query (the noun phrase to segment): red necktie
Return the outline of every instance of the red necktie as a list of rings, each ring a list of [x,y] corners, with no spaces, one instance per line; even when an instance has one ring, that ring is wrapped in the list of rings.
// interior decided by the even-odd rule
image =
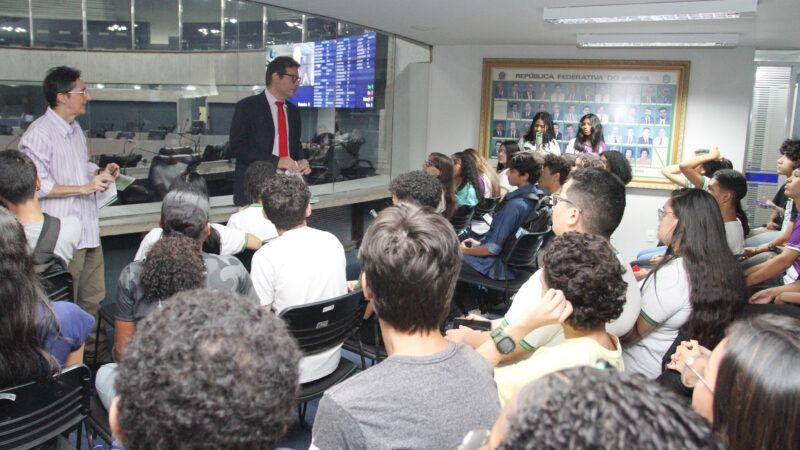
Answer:
[[[279,158],[288,157],[288,143],[285,113],[283,107],[283,102],[276,101],[275,104],[276,104],[278,113],[277,117],[278,125],[279,149]]]

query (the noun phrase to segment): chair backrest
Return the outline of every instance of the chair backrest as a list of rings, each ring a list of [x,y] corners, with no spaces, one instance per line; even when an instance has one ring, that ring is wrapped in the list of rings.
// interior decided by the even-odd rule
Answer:
[[[51,380],[36,382],[30,382],[0,390],[0,448],[19,448],[26,449],[36,447],[61,434],[76,427],[87,417],[90,403],[91,383],[91,373],[88,367],[82,364],[77,364],[64,369],[60,375]]]
[[[361,323],[366,305],[362,291],[358,290],[338,297],[309,304],[290,307],[282,311],[279,315],[286,323],[290,332],[297,341],[302,352],[306,355],[316,354],[341,344],[349,335],[357,330]]]
[[[474,206],[461,205],[457,208],[452,217],[450,221],[454,228],[457,233],[465,229],[470,223],[475,210]]]
[[[549,227],[547,230],[534,233],[528,233],[524,234],[517,239],[508,254],[504,257],[504,261],[508,266],[525,270],[533,270],[538,266],[537,259],[537,253],[541,247],[546,236],[550,233]]]
[[[474,214],[480,217],[486,214],[492,215],[494,212],[499,202],[500,198],[499,196],[495,197],[485,198],[476,208]]]

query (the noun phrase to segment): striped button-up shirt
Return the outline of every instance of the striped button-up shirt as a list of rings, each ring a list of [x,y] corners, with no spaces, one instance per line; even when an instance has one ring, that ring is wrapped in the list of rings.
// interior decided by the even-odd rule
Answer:
[[[48,106],[46,113],[31,124],[19,142],[19,149],[31,157],[35,164],[41,181],[41,187],[38,193],[42,211],[56,217],[74,216],[80,220],[82,227],[82,239],[77,248],[94,248],[100,246],[98,211],[95,194],[79,195],[60,198],[47,198],[54,185],[71,186],[79,186],[87,184],[93,177],[98,167],[89,161],[85,136],[76,120],[69,124]]]

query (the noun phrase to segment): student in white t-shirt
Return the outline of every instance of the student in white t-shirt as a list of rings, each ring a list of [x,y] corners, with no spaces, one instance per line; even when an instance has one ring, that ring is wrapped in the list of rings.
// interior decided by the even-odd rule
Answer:
[[[243,207],[229,218],[227,226],[233,229],[252,234],[263,242],[273,239],[278,235],[274,224],[264,216],[260,196],[268,180],[275,176],[276,168],[272,163],[265,161],[256,161],[249,166],[245,173],[244,185],[246,194],[249,200],[249,205]]]
[[[230,228],[224,225],[212,223],[211,227],[218,236],[219,251],[207,251],[207,253],[217,253],[223,256],[230,256],[241,252],[247,249],[256,250],[261,247],[261,240],[251,234]],[[173,181],[169,191],[185,191],[194,192],[208,199],[208,189],[205,179],[193,170],[181,174]],[[134,258],[134,262],[143,260],[154,243],[162,236],[163,230],[159,227],[150,230],[143,239]],[[213,240],[217,240],[215,236],[210,236],[206,241],[206,245]]]
[[[742,207],[741,202],[747,194],[747,180],[743,174],[732,169],[723,169],[715,172],[705,189],[714,197],[718,204],[723,218],[728,245],[733,254],[737,256],[744,254],[744,237],[748,234],[750,229],[747,217]]]
[[[506,194],[515,190],[516,186],[511,185],[508,179],[508,166],[513,156],[519,152],[520,148],[516,141],[509,140],[502,143],[498,151],[498,164],[497,168],[499,172],[498,177],[501,192],[501,196],[505,196]]]
[[[278,174],[267,182],[261,198],[265,213],[275,225],[279,236],[266,244],[253,255],[251,277],[262,306],[273,309],[277,314],[286,308],[334,298],[347,293],[345,269],[346,260],[343,246],[333,234],[306,226],[306,218],[311,214],[310,191],[302,178]],[[324,377],[336,369],[340,358],[341,345],[322,352],[304,357],[300,364],[300,384]]]
[[[16,150],[5,150],[0,153],[0,200],[15,216],[23,226],[27,240],[32,251],[35,247],[43,228],[45,218],[40,208],[37,194],[41,181],[37,174],[36,167],[32,160],[25,154]],[[66,216],[60,218],[60,228],[53,252],[57,256],[63,260],[67,266],[71,261],[82,236],[82,228],[79,220],[74,217]]]
[[[630,266],[611,245],[610,238],[621,221],[625,207],[625,187],[618,177],[602,169],[576,169],[562,188],[560,194],[553,197],[556,201],[553,209],[553,231],[558,236],[570,231],[576,231],[600,236],[614,252],[624,272],[623,279],[627,284],[624,304],[621,313],[618,317],[606,324],[606,331],[620,337],[626,334],[634,327],[641,308],[641,295]],[[492,326],[508,326],[521,318],[528,309],[539,301],[543,291],[541,268],[518,291],[511,306],[503,319],[497,319]],[[537,328],[521,341],[514,353],[504,356],[503,362],[512,361],[527,356],[539,347],[557,344],[563,341],[564,337],[562,326],[555,324]],[[476,348],[490,339],[488,332],[475,333],[467,328],[447,331],[448,338],[466,343]]]
[[[662,358],[680,333],[683,339],[695,339],[705,346],[715,346],[723,336],[725,328],[743,306],[746,298],[742,270],[737,259],[730,251],[725,235],[723,221],[715,199],[707,192],[697,189],[684,189],[675,192],[659,211],[658,238],[669,245],[666,255],[642,283],[642,308],[634,329],[623,340],[623,352],[626,370],[642,374],[653,380],[662,373]]]

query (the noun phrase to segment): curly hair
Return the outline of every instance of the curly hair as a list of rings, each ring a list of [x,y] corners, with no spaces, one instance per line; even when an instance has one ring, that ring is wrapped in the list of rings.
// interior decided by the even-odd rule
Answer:
[[[268,219],[275,225],[278,230],[289,230],[303,223],[306,219],[306,212],[311,196],[310,190],[302,178],[281,174],[277,174],[267,182],[261,195],[263,209]]]
[[[164,236],[154,244],[146,255],[140,280],[145,294],[148,300],[153,301],[162,300],[184,290],[197,289],[205,286],[206,276],[206,270],[202,255],[196,241],[184,236],[176,235],[174,236]]]
[[[621,153],[615,150],[609,150],[601,154],[601,159],[605,158],[607,170],[618,177],[626,186],[632,179],[632,171],[629,160]]]
[[[567,232],[553,240],[544,255],[544,280],[548,287],[563,291],[565,296],[573,304],[573,312],[566,322],[576,330],[590,330],[602,327],[607,323],[619,317],[622,312],[627,288],[627,284],[623,279],[624,270],[609,246],[604,239],[597,235],[574,232]]]
[[[800,167],[800,140],[796,139],[787,139],[783,141],[779,150],[781,154],[785,156],[795,163],[793,167],[794,168]]]
[[[116,387],[121,400],[117,403],[119,424],[124,432],[124,447],[131,450],[171,448],[214,449],[275,448],[284,434],[293,414],[298,380],[300,351],[281,320],[243,296],[226,291],[194,290],[181,292],[170,299],[157,314],[150,314],[140,322],[121,362]]]
[[[507,429],[499,449],[594,449],[598,448],[699,449],[721,449],[725,448],[704,419],[690,408],[676,395],[638,375],[623,373],[613,370],[599,370],[593,367],[578,367],[552,373],[529,384],[519,392],[514,410],[507,411]]]
[[[605,169],[601,159],[597,154],[585,152],[577,155],[576,159],[575,164],[577,168],[586,168]]]
[[[268,180],[272,178],[276,173],[276,168],[274,164],[266,161],[256,161],[249,165],[245,173],[244,184],[248,198],[250,203],[255,203],[261,201],[261,194]]]
[[[59,324],[35,274],[32,255],[23,228],[14,215],[4,208],[0,208],[0,306],[4,312],[0,316],[0,388],[54,375],[60,371],[59,362],[45,349],[44,337],[58,335]]]
[[[390,188],[390,193],[400,201],[413,203],[425,207],[430,207],[435,211],[442,199],[443,191],[442,184],[434,177],[422,171],[418,170],[399,175],[399,176],[392,181]]]
[[[477,165],[473,157],[467,151],[461,151],[452,155],[453,160],[460,159],[461,169],[460,176],[461,180],[460,184],[456,187],[456,192],[458,192],[465,187],[468,183],[472,185],[475,191],[479,203],[483,202],[484,197],[479,180],[480,175],[477,168]]]

